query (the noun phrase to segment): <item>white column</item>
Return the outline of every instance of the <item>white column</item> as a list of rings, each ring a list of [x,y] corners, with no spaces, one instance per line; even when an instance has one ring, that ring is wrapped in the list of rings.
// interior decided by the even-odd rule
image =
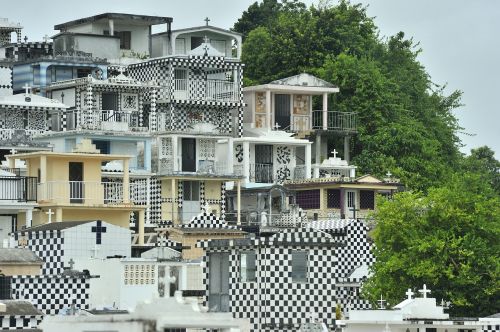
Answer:
[[[129,178],[129,160],[124,158],[123,163],[123,203],[130,203],[129,188],[130,181]]]
[[[310,179],[311,177],[311,144],[307,144],[305,147],[305,177],[306,179]]]
[[[109,34],[112,36],[114,36],[114,21],[113,19],[109,19],[108,23],[109,27]]]
[[[178,144],[179,140],[177,135],[172,135],[174,136],[171,136],[172,149],[172,153],[173,163],[172,162],[174,172],[180,170],[181,166],[179,163],[178,152]]]
[[[323,93],[323,130],[328,130],[328,113],[327,115],[328,109],[328,95],[327,93]]]
[[[268,90],[266,92],[266,115],[267,127],[271,129],[273,127],[271,109],[272,107],[271,92],[272,91]]]
[[[321,165],[321,134],[320,136],[319,133],[316,135],[315,144],[315,163],[319,165],[320,163]]]
[[[140,210],[139,212],[138,210],[138,244],[140,245],[144,245],[144,220],[145,222],[144,210]]]
[[[239,180],[237,180],[237,225],[241,225],[241,215],[240,217],[241,211],[241,181]]]
[[[234,151],[233,142],[233,138],[228,138],[227,145],[227,166],[226,171],[227,169],[228,174],[232,174],[234,170],[233,165],[233,155]]]
[[[242,143],[242,147],[243,145],[243,167],[244,183],[246,183],[250,182],[250,158],[249,142],[247,141]]]
[[[28,228],[32,227],[32,209],[28,209],[27,211],[26,209],[26,228]]]

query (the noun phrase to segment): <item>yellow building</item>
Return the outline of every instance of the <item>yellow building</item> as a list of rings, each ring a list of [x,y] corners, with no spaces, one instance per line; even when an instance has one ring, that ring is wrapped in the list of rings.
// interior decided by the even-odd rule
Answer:
[[[33,212],[31,221],[26,219],[26,215],[21,213],[18,217],[18,228],[24,226],[29,227],[52,222],[95,220],[103,220],[118,226],[129,228],[130,213],[137,210],[139,217],[139,234],[144,234],[144,206],[135,206],[130,199],[129,160],[132,156],[101,154],[89,140],[83,140],[81,144],[77,145],[72,153],[59,153],[44,151],[6,156],[12,166],[15,160],[22,160],[26,161],[27,175],[38,178],[37,195],[38,209]],[[101,165],[111,161],[120,161],[123,165],[123,177],[122,182],[102,182]],[[138,237],[143,240],[143,235]]]
[[[364,218],[377,207],[375,198],[376,194],[392,195],[392,193],[398,190],[400,186],[397,182],[390,179],[380,180],[370,175],[365,175],[357,178],[345,177],[328,177],[289,181],[284,184],[286,188],[295,192],[295,201],[297,205],[307,212],[308,217],[312,219],[337,218]]]

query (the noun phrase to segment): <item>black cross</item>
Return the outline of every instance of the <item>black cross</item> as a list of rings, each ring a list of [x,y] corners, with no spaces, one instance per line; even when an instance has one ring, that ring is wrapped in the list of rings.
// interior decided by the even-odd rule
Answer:
[[[96,233],[96,244],[101,244],[101,235],[102,233],[106,233],[106,227],[103,227],[102,225],[102,221],[99,220],[95,222],[97,225],[92,227],[91,230],[91,231]]]

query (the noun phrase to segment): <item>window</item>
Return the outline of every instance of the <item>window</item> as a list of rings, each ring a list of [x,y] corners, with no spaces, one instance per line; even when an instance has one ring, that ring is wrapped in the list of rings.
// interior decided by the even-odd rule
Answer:
[[[199,199],[199,182],[197,181],[183,181],[183,200],[190,201],[198,201]]]
[[[240,256],[240,280],[243,282],[252,282],[256,281],[256,253],[254,252],[243,252]]]
[[[360,193],[360,209],[367,209],[372,210],[374,209],[374,205],[375,195],[374,191],[368,190],[361,190]]]
[[[116,31],[115,30],[114,35],[119,37],[120,39],[120,49],[130,50],[131,48],[131,31]]]
[[[340,189],[328,189],[327,192],[327,207],[329,208],[333,208],[340,209],[341,207],[341,200]]]
[[[197,37],[193,36],[192,38],[191,36],[191,50],[195,49],[196,48],[202,44],[204,40],[203,41],[203,37]]]
[[[292,282],[307,282],[307,275],[308,255],[308,251],[292,251],[292,273],[291,271]]]
[[[77,78],[85,78],[89,76],[92,72],[92,69],[90,68],[81,68],[77,69]]]
[[[114,92],[103,92],[102,95],[102,110],[118,110],[118,94]]]
[[[296,203],[303,209],[319,209],[320,207],[320,190],[318,189],[316,190],[312,190],[298,191],[296,194]]]
[[[110,154],[110,141],[98,140],[92,140],[92,144],[94,144],[101,154]]]

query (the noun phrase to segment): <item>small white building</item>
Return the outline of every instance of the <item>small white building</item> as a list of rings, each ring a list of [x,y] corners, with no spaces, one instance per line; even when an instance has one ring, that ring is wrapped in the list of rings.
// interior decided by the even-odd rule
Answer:
[[[132,313],[115,315],[86,315],[82,314],[74,316],[56,316],[46,317],[40,327],[45,332],[65,332],[69,331],[76,332],[125,331],[130,332],[183,331],[215,330],[222,332],[243,332],[250,331],[248,319],[233,319],[230,313],[208,312],[206,307],[200,306],[196,300],[182,298],[180,292],[177,292],[175,297],[158,299],[152,302],[139,304]]]
[[[418,298],[413,298],[414,293],[409,288],[406,294],[409,297],[391,309],[385,309],[383,305],[384,299],[379,301],[381,308],[373,310],[350,310],[348,319],[337,321],[337,325],[341,327],[342,332],[424,332],[454,332],[477,331],[498,331],[497,327],[500,327],[500,318],[451,318],[448,313],[444,313],[444,307],[437,305],[436,299],[427,297],[431,291],[425,286],[418,292],[422,293],[422,297]]]

